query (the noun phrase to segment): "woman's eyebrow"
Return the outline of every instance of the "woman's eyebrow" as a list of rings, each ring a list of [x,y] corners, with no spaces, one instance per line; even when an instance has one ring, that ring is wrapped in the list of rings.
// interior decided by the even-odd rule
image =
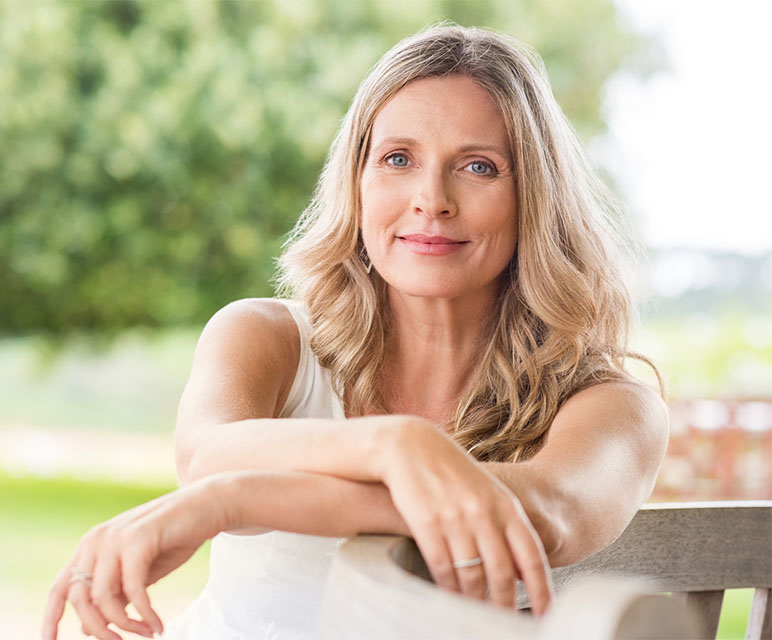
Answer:
[[[419,142],[416,139],[407,137],[396,137],[392,136],[376,142],[373,146],[377,148],[386,145],[414,146],[421,146]]]
[[[487,151],[496,153],[505,158],[509,158],[510,154],[508,150],[496,144],[476,143],[469,143],[459,146],[457,151],[462,153]],[[420,147],[422,146],[417,139],[408,137],[390,136],[374,143],[373,148],[379,148],[386,145],[396,145],[410,147]]]
[[[460,146],[458,151],[462,152],[487,151],[496,153],[505,158],[511,157],[509,151],[502,147],[494,144],[479,144],[473,143]]]

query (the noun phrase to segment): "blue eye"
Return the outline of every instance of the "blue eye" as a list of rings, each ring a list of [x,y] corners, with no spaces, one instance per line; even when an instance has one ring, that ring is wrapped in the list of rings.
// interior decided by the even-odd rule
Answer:
[[[480,161],[474,161],[468,165],[468,166],[472,173],[479,175],[491,175],[495,174],[495,168],[488,163]]]
[[[390,155],[386,157],[386,162],[396,167],[405,167],[408,163],[408,159],[406,155],[402,153],[395,153]]]

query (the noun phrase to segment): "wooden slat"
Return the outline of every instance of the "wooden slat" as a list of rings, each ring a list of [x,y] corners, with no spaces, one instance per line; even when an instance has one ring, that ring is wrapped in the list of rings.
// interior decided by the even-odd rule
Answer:
[[[618,540],[604,550],[574,565],[553,570],[557,590],[582,575],[613,575],[634,576],[664,591],[704,591],[751,587],[772,588],[772,501],[748,502],[682,503],[644,505]],[[519,606],[528,606],[527,600],[519,600]]]
[[[746,633],[746,640],[768,640],[772,638],[772,590],[759,588],[755,590]]]
[[[712,640],[716,638],[721,610],[724,594],[724,590],[715,590],[711,591],[675,593],[672,596],[682,601],[690,609],[694,612],[700,626],[700,638],[704,638]]]

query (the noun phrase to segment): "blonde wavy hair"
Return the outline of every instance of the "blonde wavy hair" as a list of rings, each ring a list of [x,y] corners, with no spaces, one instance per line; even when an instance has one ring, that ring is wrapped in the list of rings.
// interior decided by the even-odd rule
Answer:
[[[499,106],[507,128],[514,165],[517,205],[518,247],[503,280],[478,376],[457,405],[452,427],[454,440],[481,461],[520,461],[536,453],[560,406],[577,390],[605,381],[630,379],[624,368],[625,357],[644,358],[626,349],[634,308],[619,265],[620,240],[613,224],[620,219],[612,198],[588,163],[575,134],[554,99],[541,59],[525,44],[488,30],[441,24],[403,40],[383,56],[361,84],[335,138],[312,200],[299,220],[279,260],[279,294],[306,302],[313,327],[311,346],[323,366],[327,368],[348,416],[385,412],[381,384],[390,313],[385,283],[375,270],[368,275],[359,256],[363,247],[358,225],[361,173],[369,148],[369,136],[374,119],[385,103],[407,84],[417,79],[458,74],[471,77],[489,92]]]

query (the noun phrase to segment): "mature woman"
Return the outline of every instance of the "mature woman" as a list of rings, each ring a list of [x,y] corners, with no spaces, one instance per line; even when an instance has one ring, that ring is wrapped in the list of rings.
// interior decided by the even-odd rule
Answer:
[[[613,541],[650,493],[668,438],[666,412],[660,398],[625,373],[626,335],[632,308],[606,229],[610,202],[585,161],[575,137],[554,100],[538,58],[523,45],[485,30],[442,25],[406,39],[385,55],[362,84],[336,138],[316,192],[281,259],[280,281],[287,299],[237,301],[218,312],[204,329],[179,410],[175,449],[182,489],[121,515],[87,533],[55,582],[46,614],[44,637],[53,638],[66,601],[71,601],[88,633],[107,640],[119,637],[107,625],[147,635],[162,628],[145,588],[184,562],[207,539],[212,537],[210,582],[191,610],[166,633],[169,638],[311,638],[329,564],[340,539],[369,531],[413,535],[438,585],[504,606],[514,605],[516,577],[524,580],[537,616],[546,610],[552,594],[548,567],[573,563]],[[131,621],[125,611],[130,601],[142,618]]]

